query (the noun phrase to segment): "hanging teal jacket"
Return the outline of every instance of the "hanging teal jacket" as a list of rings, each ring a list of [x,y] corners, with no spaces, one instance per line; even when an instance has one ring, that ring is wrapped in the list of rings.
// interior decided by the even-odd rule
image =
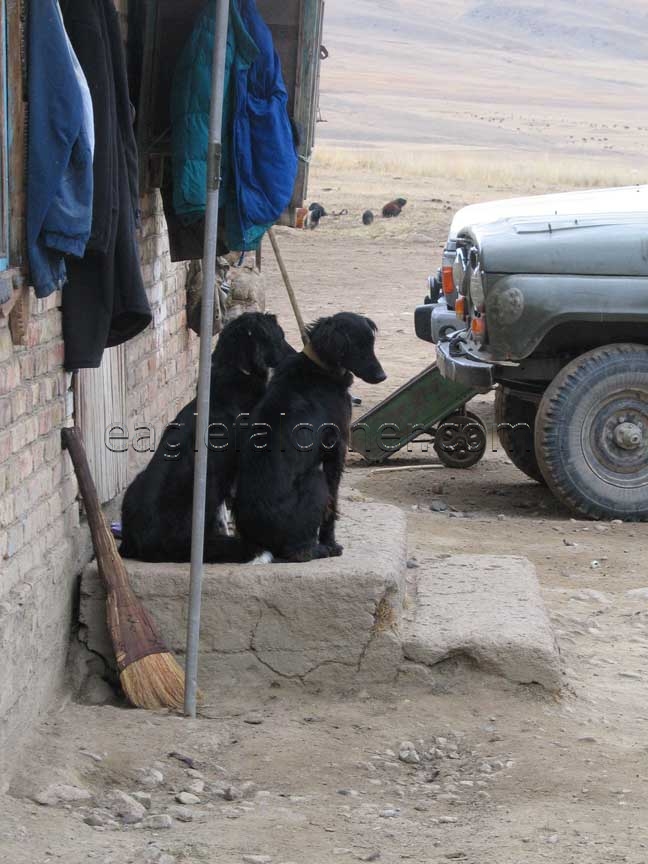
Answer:
[[[222,183],[219,204],[224,216],[225,238],[229,248],[237,250],[255,249],[267,228],[275,222],[290,202],[297,172],[297,158],[287,106],[288,97],[270,32],[257,10],[254,0],[230,0],[230,21],[228,30],[222,135],[223,141]],[[181,53],[174,75],[171,99],[174,210],[185,225],[204,217],[207,193],[207,160],[212,61],[216,3],[211,0],[198,21],[188,43]]]

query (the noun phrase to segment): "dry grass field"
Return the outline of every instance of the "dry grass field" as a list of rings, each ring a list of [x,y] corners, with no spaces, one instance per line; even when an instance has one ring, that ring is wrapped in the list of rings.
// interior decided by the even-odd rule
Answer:
[[[526,189],[534,185],[608,185],[647,181],[648,119],[644,109],[648,87],[648,44],[638,37],[648,23],[648,8],[616,0],[592,0],[584,5],[571,0],[508,2],[504,0],[399,0],[327,0],[324,42],[331,56],[322,64],[321,123],[318,127],[317,161],[329,168],[372,168],[380,171],[487,181],[517,181]]]

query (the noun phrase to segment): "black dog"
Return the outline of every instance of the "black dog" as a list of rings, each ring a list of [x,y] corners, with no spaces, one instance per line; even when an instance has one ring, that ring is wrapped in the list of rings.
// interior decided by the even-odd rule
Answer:
[[[252,413],[248,439],[242,448],[234,509],[239,538],[218,537],[206,552],[206,561],[248,561],[261,551],[270,551],[275,558],[290,561],[306,561],[317,558],[341,555],[342,549],[335,541],[338,490],[345,462],[351,416],[349,389],[354,374],[369,383],[379,383],[387,377],[374,353],[376,325],[367,318],[351,313],[339,313],[316,321],[309,329],[309,343],[302,352],[287,360],[276,373],[265,395]]]
[[[228,324],[221,333],[212,357],[205,539],[206,547],[222,528],[219,518],[221,506],[232,490],[238,465],[238,450],[233,439],[237,416],[251,412],[266,390],[270,371],[294,351],[285,341],[284,334],[273,314],[245,313]],[[206,442],[195,442],[196,398],[179,413],[166,431],[148,466],[135,479],[127,489],[122,505],[122,543],[120,551],[123,556],[151,562],[162,561],[186,562],[190,560],[192,510],[195,446],[206,446]]]

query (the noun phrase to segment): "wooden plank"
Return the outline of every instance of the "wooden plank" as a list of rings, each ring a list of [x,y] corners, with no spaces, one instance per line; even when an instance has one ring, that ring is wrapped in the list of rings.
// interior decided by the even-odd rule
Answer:
[[[105,350],[101,366],[97,369],[81,369],[74,378],[75,423],[81,428],[89,461],[101,503],[110,501],[126,488],[128,480],[128,453],[114,453],[105,446],[105,431],[114,424],[126,424],[127,417],[125,345]]]
[[[6,41],[3,37],[0,42],[0,128],[1,132],[0,137],[0,270],[5,270],[8,265],[8,255],[9,249],[8,236],[9,203],[8,180],[8,141],[7,118],[7,72]],[[5,0],[0,0],[0,33],[4,38],[6,32]]]
[[[257,7],[267,25],[269,26],[274,35],[282,28],[289,28],[296,27],[299,21],[300,5],[300,0],[284,0],[278,3],[277,0],[257,0]]]
[[[300,23],[300,35],[298,51],[298,64],[299,74],[296,81],[294,114],[295,120],[302,128],[303,138],[299,153],[300,159],[298,174],[291,206],[293,210],[303,205],[307,192],[309,166],[314,144],[315,125],[317,116],[320,49],[322,38],[323,8],[323,0],[302,0],[302,11]]]
[[[299,31],[301,11],[301,0],[288,0],[282,3],[278,3],[274,0],[258,0],[257,5],[258,10],[271,31],[275,48],[281,60],[282,71],[288,94],[288,108],[290,115],[294,113],[296,84],[298,75],[298,53]]]
[[[24,251],[26,247],[25,222],[26,148],[26,69],[24,53],[24,2],[20,0],[6,0],[8,91],[9,146],[8,160],[9,190],[9,258],[11,266],[21,267],[24,262]]]

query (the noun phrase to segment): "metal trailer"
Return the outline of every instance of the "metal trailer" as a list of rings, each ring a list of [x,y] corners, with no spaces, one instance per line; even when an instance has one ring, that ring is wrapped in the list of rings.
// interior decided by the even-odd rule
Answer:
[[[419,440],[431,441],[437,455],[444,465],[454,468],[467,468],[477,463],[485,453],[487,442],[486,431],[480,419],[465,408],[477,392],[442,377],[438,365],[433,363],[352,424],[351,433],[351,448],[370,463],[381,463],[413,442]]]

